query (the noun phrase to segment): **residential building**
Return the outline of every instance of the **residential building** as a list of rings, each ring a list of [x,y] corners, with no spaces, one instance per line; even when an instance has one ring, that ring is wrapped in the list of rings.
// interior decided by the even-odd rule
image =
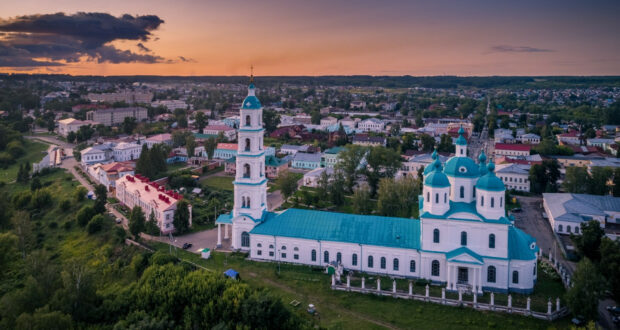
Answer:
[[[557,234],[570,235],[570,234],[581,235],[580,227],[582,223],[594,220],[599,222],[601,228],[605,228],[606,224],[615,225],[620,223],[620,198],[609,196],[603,196],[583,194],[561,193],[543,193],[543,205],[545,213],[552,228]]]
[[[356,134],[353,138],[353,144],[355,145],[370,146],[381,146],[385,147],[388,140],[384,137],[378,136],[370,136],[366,134]]]
[[[410,177],[417,178],[418,172],[421,168],[426,169],[434,160],[431,153],[425,153],[421,154],[413,155],[403,162],[401,168],[396,174],[396,178]],[[448,160],[448,157],[438,154],[437,156],[442,163]]]
[[[321,163],[321,154],[317,153],[312,153],[298,152],[294,154],[291,166],[292,168],[303,169],[314,169],[320,167]]]
[[[94,145],[85,149],[81,151],[81,165],[85,166],[97,163],[105,163],[110,162],[113,152],[113,144],[109,143],[100,144]]]
[[[530,165],[514,164],[509,163],[507,164],[500,164],[496,166],[496,174],[504,183],[507,189],[525,192],[530,192],[529,171],[531,167]]]
[[[99,183],[105,186],[108,190],[112,190],[116,184],[116,180],[120,179],[126,175],[135,175],[135,162],[112,162],[114,163],[102,164],[98,163],[87,167],[87,173]]]
[[[309,152],[311,147],[310,145],[293,145],[285,144],[280,147],[280,153],[283,154],[294,155],[298,152]]]
[[[350,108],[353,110],[358,109],[362,109],[366,108],[366,102],[364,101],[351,101],[350,104]]]
[[[560,144],[572,144],[577,145],[580,143],[581,137],[580,139],[581,136],[579,132],[575,130],[571,130],[568,132],[556,135],[557,139],[558,140]]]
[[[114,108],[102,109],[91,111],[87,113],[87,119],[93,121],[100,123],[106,126],[111,126],[120,124],[124,121],[126,117],[136,118],[136,121],[139,122],[146,120],[148,118],[147,109],[142,107],[128,107],[124,108]]]
[[[140,156],[142,148],[142,146],[138,144],[134,143],[129,143],[123,142],[116,145],[112,148],[112,156],[116,162],[120,162],[137,160]]]
[[[530,144],[535,145],[540,143],[541,141],[541,137],[538,135],[532,133],[528,133],[526,134],[518,135],[517,139],[523,144]]]
[[[235,129],[225,125],[210,125],[203,128],[203,134],[211,135],[213,136],[217,136],[221,133],[227,141],[233,141],[235,140],[237,135],[237,131]]]
[[[321,159],[321,167],[333,168],[339,161],[339,155],[344,149],[344,147],[335,147],[328,149],[322,154]]]
[[[368,118],[368,119],[360,121],[358,124],[357,130],[363,132],[383,132],[385,129],[385,122],[379,119],[375,118]]]
[[[170,190],[165,190],[165,187],[154,182],[150,182],[148,178],[143,177],[139,175],[126,175],[116,180],[116,191],[115,195],[121,204],[130,208],[137,206],[141,207],[147,220],[152,213],[155,218],[160,231],[165,234],[171,233],[175,230],[173,222],[175,213],[177,209],[178,201],[182,199],[182,195],[176,193]],[[192,226],[192,206],[188,204],[189,218],[189,225]]]
[[[495,152],[495,158],[499,158],[503,156],[529,156],[531,149],[531,145],[523,144],[514,144],[496,143],[494,148]]]
[[[329,117],[322,118],[320,121],[320,126],[325,128],[330,126],[335,125],[338,123],[338,119],[334,117],[329,116]]]
[[[163,133],[165,134],[160,134],[151,136],[146,139],[145,142],[149,148],[156,144],[163,144],[165,145],[172,146],[172,139],[171,134],[167,133]]]
[[[172,112],[177,109],[181,109],[185,110],[189,108],[188,104],[184,101],[180,100],[160,100],[152,102],[151,101],[151,106],[154,107],[160,107],[160,106],[164,107],[170,111]]]
[[[57,121],[58,127],[58,134],[65,137],[71,132],[77,132],[81,126],[91,125],[94,126],[99,123],[91,121],[86,121],[78,120],[74,118],[68,118],[66,119],[62,119]]]
[[[109,103],[120,102],[124,102],[128,104],[140,103],[144,103],[149,104],[153,97],[153,93],[149,92],[131,91],[120,91],[122,92],[110,93],[89,93],[86,98],[95,103],[104,102]]]

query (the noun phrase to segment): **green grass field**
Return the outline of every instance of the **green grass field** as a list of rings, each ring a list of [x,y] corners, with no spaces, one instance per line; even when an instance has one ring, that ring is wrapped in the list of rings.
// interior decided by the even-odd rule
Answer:
[[[209,188],[227,191],[233,191],[233,186],[232,182],[234,181],[234,177],[230,176],[212,176],[214,177],[209,177],[199,182]]]
[[[331,290],[329,286],[330,278],[320,269],[286,264],[264,263],[248,261],[240,254],[213,253],[211,260],[204,260],[192,253],[177,248],[176,255],[182,259],[187,260],[216,272],[222,272],[227,269],[232,268],[240,272],[241,279],[253,286],[264,287],[279,295],[287,305],[294,299],[302,303],[297,307],[290,307],[295,313],[307,318],[312,318],[305,311],[307,304],[314,304],[319,314],[317,321],[321,327],[333,329],[372,329],[395,328],[448,329],[494,328],[503,329],[545,329],[566,328],[570,325],[566,319],[551,323],[532,318],[501,313],[481,312],[466,308],[460,308],[422,302]],[[153,243],[156,249],[166,253],[169,249],[167,244]],[[391,286],[391,282],[386,280],[381,284],[386,290]],[[416,286],[416,292],[423,292],[423,286]],[[500,303],[502,295],[496,295],[496,301]],[[516,307],[518,299],[513,294],[513,301]],[[434,291],[440,292],[440,287],[432,287]],[[539,282],[547,282],[543,278]]]
[[[9,166],[8,168],[0,170],[0,180],[7,183],[12,181],[16,179],[17,173],[19,169],[19,165],[25,163],[29,163],[32,167],[32,163],[40,161],[45,155],[43,152],[47,150],[48,146],[47,144],[39,142],[35,142],[25,139],[23,143],[25,154],[18,158],[15,163]]]

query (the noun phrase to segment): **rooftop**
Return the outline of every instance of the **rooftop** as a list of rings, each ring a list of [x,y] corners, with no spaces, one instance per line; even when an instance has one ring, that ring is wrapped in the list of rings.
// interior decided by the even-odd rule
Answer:
[[[524,151],[528,151],[528,153],[531,149],[531,145],[527,144],[512,144],[496,143],[495,145],[495,149],[498,150],[505,150]]]
[[[620,198],[609,196],[603,196],[584,194],[558,193],[543,193],[543,198],[550,212],[549,216],[556,220],[575,222],[581,222],[590,220],[592,216],[605,216],[606,212],[620,212]]]

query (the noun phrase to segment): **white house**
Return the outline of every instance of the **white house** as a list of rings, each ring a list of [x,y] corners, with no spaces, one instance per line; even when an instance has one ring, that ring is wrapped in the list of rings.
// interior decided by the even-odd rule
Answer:
[[[115,187],[116,183],[116,180],[125,176],[126,175],[134,175],[135,163],[131,162],[112,162],[114,163],[102,164],[95,164],[87,167],[87,172],[99,183],[105,186],[109,190]]]
[[[145,142],[149,148],[156,144],[164,144],[170,146],[172,146],[172,137],[170,133],[163,133],[165,134],[160,134],[151,136],[146,139]]]
[[[526,134],[518,135],[518,137],[517,137],[520,142],[524,144],[539,144],[541,140],[541,137],[538,135],[532,133],[528,133]]]
[[[57,121],[58,125],[58,134],[65,137],[71,132],[77,132],[80,127],[88,125],[97,125],[98,123],[91,121],[87,121],[89,120],[84,121],[73,118],[62,119]]]
[[[379,119],[373,118],[368,118],[368,119],[360,121],[358,124],[358,130],[364,132],[383,132],[385,129],[385,122]]]
[[[507,189],[513,189],[519,191],[528,192],[530,191],[529,172],[531,166],[523,164],[500,164],[496,166],[496,174],[504,183]]]
[[[617,223],[620,218],[620,198],[609,196],[603,196],[583,194],[561,193],[543,193],[543,206],[551,226],[554,231],[559,234],[581,234],[580,229],[581,223],[593,220],[600,222],[601,229],[607,223]]]
[[[111,161],[113,144],[109,143],[105,143],[91,146],[81,151],[81,162],[83,166],[89,165],[97,163],[107,163]]]
[[[268,212],[265,204],[266,186],[262,178],[263,169],[260,156],[237,159],[237,168],[247,168],[247,175],[236,174],[233,213],[218,216],[218,244],[221,244],[221,226],[232,226],[231,249],[248,252],[251,260],[292,263],[321,267],[334,263],[342,265],[345,269],[386,276],[426,279],[443,286],[450,291],[465,290],[478,294],[489,291],[531,293],[537,279],[537,248],[535,239],[514,226],[511,220],[506,217],[504,203],[505,185],[495,174],[494,163],[486,164],[486,156],[482,152],[479,165],[466,156],[467,146],[464,137],[457,140],[457,156],[449,159],[444,166],[435,154],[433,164],[425,169],[422,196],[419,204],[420,219],[348,214],[313,210],[289,209],[279,212]],[[254,86],[250,85],[248,95],[249,103],[245,101],[240,113],[256,112],[259,116],[262,108],[254,95]]]
[[[231,141],[235,140],[237,134],[235,129],[225,125],[210,125],[203,128],[203,134],[212,135],[218,135],[221,133],[223,134],[227,141]]]
[[[115,161],[120,162],[136,160],[140,157],[142,146],[138,144],[134,143],[121,142],[112,148],[112,155]]]

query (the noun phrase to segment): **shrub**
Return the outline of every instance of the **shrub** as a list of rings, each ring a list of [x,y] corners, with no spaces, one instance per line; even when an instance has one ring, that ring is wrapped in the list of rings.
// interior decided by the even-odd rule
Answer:
[[[63,199],[59,204],[59,206],[60,210],[65,211],[65,212],[69,210],[71,206],[71,201],[68,199]]]
[[[34,192],[32,196],[31,205],[33,209],[38,210],[44,209],[52,204],[52,197],[50,192],[46,189],[39,189]]]
[[[159,251],[155,253],[154,253],[151,259],[151,264],[158,265],[164,265],[170,263],[176,263],[177,259],[177,258],[171,255]]]
[[[67,230],[67,231],[71,229],[73,222],[71,221],[66,221],[63,225],[64,229]]]
[[[103,227],[105,219],[104,218],[101,214],[99,214],[95,216],[88,222],[87,226],[87,230],[88,234],[93,234],[99,232]]]
[[[10,142],[6,145],[6,150],[13,158],[17,158],[24,154],[24,149],[20,141],[15,140]]]
[[[85,200],[87,192],[86,188],[82,186],[79,186],[75,188],[73,194],[74,198],[77,202],[81,202]]]
[[[58,223],[54,221],[53,221],[49,223],[48,226],[49,228],[54,229],[58,227]]]
[[[93,208],[89,206],[84,206],[78,212],[76,217],[77,221],[80,226],[84,226],[88,224],[88,222],[92,219],[95,214],[95,212]]]

